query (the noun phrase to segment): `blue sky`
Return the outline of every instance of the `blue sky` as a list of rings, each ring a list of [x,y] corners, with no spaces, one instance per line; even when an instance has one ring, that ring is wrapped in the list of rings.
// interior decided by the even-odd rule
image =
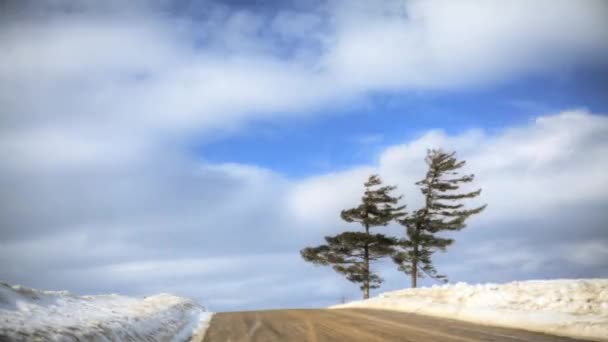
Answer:
[[[582,69],[564,74],[549,73],[531,76],[524,75],[497,85],[446,91],[426,91],[418,93],[383,93],[368,95],[361,106],[333,109],[322,118],[254,122],[236,136],[222,137],[201,142],[196,150],[204,160],[216,163],[226,162],[262,165],[292,178],[305,177],[316,173],[343,169],[361,164],[373,163],[378,153],[385,147],[413,139],[431,129],[441,129],[450,134],[458,134],[472,128],[477,128],[497,132],[506,127],[526,124],[541,114],[558,112],[563,108],[585,108],[598,113],[608,113],[608,96],[603,95],[608,87],[608,69],[602,67],[593,69]]]
[[[608,18],[607,2],[599,0],[428,1],[410,0],[352,1],[329,0],[309,1],[91,1],[1,1],[0,9],[0,148],[0,186],[0,280],[39,288],[89,294],[112,292],[140,296],[164,291],[195,298],[213,310],[327,306],[344,297],[359,298],[359,289],[328,268],[315,267],[302,261],[298,250],[322,242],[324,236],[355,228],[339,219],[340,210],[356,205],[368,174],[378,173],[404,197],[412,211],[421,199],[413,184],[425,173],[423,161],[427,148],[455,149],[484,190],[479,201],[489,207],[456,237],[457,243],[434,259],[438,268],[454,282],[504,282],[523,279],[608,276],[608,236],[606,231],[608,196]],[[408,279],[387,261],[373,266],[385,280],[380,291],[406,287]],[[384,233],[401,234],[401,228],[389,225]]]

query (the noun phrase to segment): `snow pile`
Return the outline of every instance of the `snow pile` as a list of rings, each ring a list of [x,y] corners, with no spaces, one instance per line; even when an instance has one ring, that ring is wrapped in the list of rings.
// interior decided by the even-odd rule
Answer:
[[[514,282],[506,284],[492,284],[470,285],[463,283],[452,284],[427,288],[408,289],[385,293],[371,299],[334,306],[331,308],[371,308],[403,311],[461,320],[490,325],[517,328],[559,335],[608,341],[608,279],[577,279],[573,280],[530,281]]]
[[[0,282],[0,340],[50,340],[73,341],[85,340],[112,341],[185,341],[194,335],[201,336],[206,328],[212,313],[205,312],[204,308],[190,300],[166,294],[162,294],[140,299],[116,295],[79,296],[63,291],[41,291],[18,286],[13,286]]]

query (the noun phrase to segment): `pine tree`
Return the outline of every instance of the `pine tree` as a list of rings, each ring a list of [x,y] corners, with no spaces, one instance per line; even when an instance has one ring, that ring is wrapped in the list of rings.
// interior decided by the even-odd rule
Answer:
[[[463,200],[480,196],[481,189],[470,192],[459,193],[458,190],[462,184],[473,182],[474,174],[459,176],[458,170],[464,166],[466,162],[456,160],[455,152],[447,153],[441,150],[429,150],[425,161],[428,166],[428,170],[424,179],[415,184],[419,186],[424,198],[424,205],[404,218],[397,221],[406,228],[407,239],[400,240],[399,251],[393,255],[393,260],[398,266],[399,270],[411,276],[411,287],[417,287],[417,279],[426,276],[446,283],[447,277],[438,273],[431,258],[435,251],[443,251],[455,241],[453,239],[437,236],[438,233],[449,231],[458,231],[466,227],[466,220],[473,215],[477,214],[484,210],[486,205],[470,209],[464,207]]]
[[[363,227],[363,231],[349,231],[333,236],[324,237],[327,244],[316,247],[308,247],[301,250],[301,255],[307,261],[319,265],[331,265],[335,271],[343,275],[351,282],[360,284],[364,299],[369,298],[369,290],[378,288],[383,280],[371,270],[370,264],[375,261],[392,255],[396,252],[394,247],[398,240],[381,234],[373,234],[369,231],[374,227],[385,226],[394,220],[405,216],[404,206],[394,207],[401,197],[392,197],[389,193],[395,190],[396,186],[383,186],[380,177],[376,175],[371,175],[365,184],[365,192],[360,205],[354,208],[341,211],[341,218],[347,222],[358,222]]]

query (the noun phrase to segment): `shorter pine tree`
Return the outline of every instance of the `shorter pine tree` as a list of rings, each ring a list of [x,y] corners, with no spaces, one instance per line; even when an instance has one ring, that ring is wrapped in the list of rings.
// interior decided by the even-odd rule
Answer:
[[[331,265],[335,271],[345,276],[349,281],[359,284],[365,298],[369,298],[369,290],[378,288],[382,282],[382,278],[372,271],[368,265],[372,262],[396,253],[394,247],[398,240],[381,234],[367,234],[363,232],[345,232],[332,237],[331,236],[325,237],[327,244],[316,247],[312,247],[304,248],[301,252],[302,257],[307,261],[319,265]]]
[[[458,161],[455,157],[455,152],[447,153],[440,150],[429,150],[425,160],[428,166],[428,170],[424,179],[415,184],[419,186],[424,198],[424,203],[422,207],[404,218],[397,221],[406,228],[407,238],[400,241],[398,251],[393,256],[393,260],[398,266],[399,270],[411,276],[411,286],[416,287],[418,278],[425,276],[441,281],[447,281],[447,277],[438,273],[432,261],[432,255],[437,251],[443,251],[455,241],[453,239],[437,236],[438,233],[449,231],[458,231],[466,227],[466,220],[470,217],[483,211],[486,205],[470,209],[465,209],[462,200],[479,196],[482,189],[470,192],[456,193],[463,183],[471,183],[474,179],[474,175],[459,176],[457,171],[465,165],[465,161]]]
[[[395,254],[394,246],[397,242],[397,239],[380,234],[370,234],[371,227],[386,226],[389,222],[404,216],[403,207],[394,207],[400,197],[390,197],[390,192],[394,190],[395,186],[383,186],[380,178],[376,175],[371,175],[365,185],[365,192],[360,205],[354,208],[341,211],[341,218],[348,222],[359,222],[365,230],[356,232],[349,231],[333,236],[325,237],[327,244],[316,247],[308,247],[300,251],[304,260],[319,265],[331,265],[335,271],[343,275],[351,282],[360,284],[364,299],[369,298],[370,289],[378,288],[383,280],[371,270],[370,263],[377,260]]]

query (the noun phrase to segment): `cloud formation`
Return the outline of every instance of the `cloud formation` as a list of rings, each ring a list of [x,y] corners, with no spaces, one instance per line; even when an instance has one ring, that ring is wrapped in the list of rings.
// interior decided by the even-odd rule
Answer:
[[[385,147],[376,164],[295,180],[258,165],[212,164],[192,153],[191,140],[222,139],[247,128],[247,123],[328,115],[328,109],[351,105],[376,92],[430,91],[480,86],[522,74],[575,70],[593,62],[605,62],[608,52],[607,4],[602,1],[540,1],[484,2],[384,1],[380,2],[324,1],[298,9],[296,5],[259,9],[204,2],[185,8],[163,1],[60,2],[3,2],[0,14],[0,45],[4,53],[0,63],[0,153],[4,158],[0,170],[0,224],[0,278],[32,286],[88,292],[119,291],[136,295],[168,290],[198,298],[216,309],[274,306],[326,305],[351,289],[329,270],[313,268],[299,260],[298,249],[344,227],[336,213],[356,201],[362,180],[371,172],[380,172],[389,182],[398,184],[410,203],[416,203],[416,193],[411,184],[421,176],[425,148],[440,146],[457,150],[479,178],[489,210],[472,225],[441,265],[458,280],[500,280],[510,276],[572,275],[572,268],[554,266],[557,261],[574,265],[585,277],[606,273],[605,265],[593,261],[605,255],[605,214],[606,117],[579,110],[541,117],[529,125],[505,130],[497,135],[475,130],[457,136],[434,130],[402,145]],[[398,287],[402,280],[387,272],[388,286]],[[568,252],[565,237],[581,248]],[[501,275],[492,270],[492,265],[505,266]],[[471,269],[487,270],[487,274],[474,273]]]
[[[448,4],[436,1],[324,2],[300,12],[281,7],[269,13],[247,8],[227,8],[219,3],[207,2],[179,11],[163,2],[143,1],[130,4],[85,2],[77,6],[68,0],[40,5],[22,5],[10,2],[4,14],[0,42],[6,52],[0,64],[2,105],[11,115],[5,118],[4,128],[27,128],[34,122],[66,129],[66,121],[75,130],[100,131],[122,141],[129,137],[153,138],[160,130],[163,134],[233,129],[245,122],[286,116],[318,114],[318,109],[372,92],[463,87],[508,79],[522,73],[573,70],[592,61],[605,61],[608,54],[608,8],[604,1],[539,1],[485,2],[465,1]],[[33,98],[37,101],[18,101],[23,98]]]
[[[526,126],[510,128],[494,136],[475,130],[452,136],[439,131],[432,131],[404,144],[387,147],[379,156],[375,165],[363,165],[345,171],[291,181],[269,170],[243,165],[208,165],[202,162],[159,160],[158,156],[113,170],[83,170],[77,173],[50,173],[46,170],[30,171],[27,184],[21,175],[2,173],[3,184],[16,184],[3,197],[2,277],[41,286],[103,292],[118,289],[132,293],[145,293],[170,290],[201,299],[212,307],[223,309],[240,307],[329,304],[345,293],[355,297],[356,289],[330,270],[316,268],[301,261],[297,251],[304,246],[321,242],[321,237],[350,227],[339,219],[339,211],[356,203],[367,174],[378,172],[390,183],[397,184],[412,209],[420,197],[412,184],[424,174],[423,159],[426,148],[439,147],[457,150],[460,157],[467,160],[467,170],[478,175],[477,185],[483,188],[482,202],[489,203],[488,211],[472,221],[470,227],[457,235],[457,244],[449,252],[438,256],[439,268],[449,273],[454,280],[491,281],[546,276],[599,276],[606,273],[605,257],[608,240],[605,230],[608,179],[603,171],[608,165],[608,118],[579,110],[540,117]],[[386,263],[381,266],[389,288],[403,287],[403,279]],[[312,295],[313,304],[294,294],[299,291]],[[401,230],[393,226],[390,231],[398,235]],[[316,279],[327,285],[317,288]]]

